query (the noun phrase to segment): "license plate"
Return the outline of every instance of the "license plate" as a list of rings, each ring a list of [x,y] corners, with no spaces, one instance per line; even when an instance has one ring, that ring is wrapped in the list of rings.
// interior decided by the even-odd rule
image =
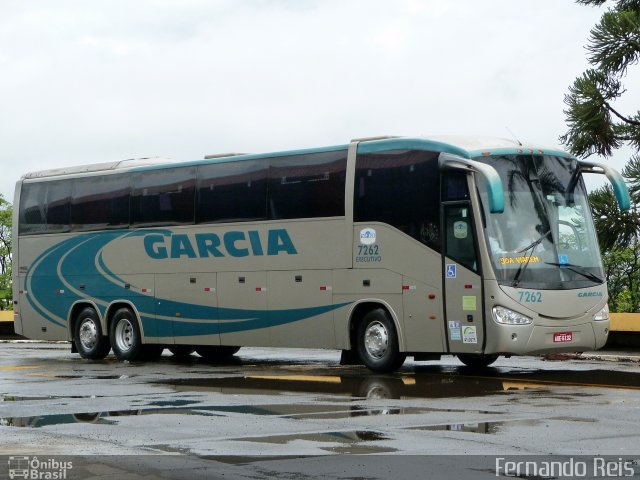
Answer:
[[[562,343],[571,342],[573,338],[573,336],[572,332],[556,332],[558,333],[554,333],[553,339],[554,343]]]

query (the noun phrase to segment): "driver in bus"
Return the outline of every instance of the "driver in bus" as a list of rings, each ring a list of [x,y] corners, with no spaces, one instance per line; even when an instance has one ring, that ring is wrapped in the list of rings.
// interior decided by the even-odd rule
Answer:
[[[509,250],[504,247],[505,242],[502,233],[501,229],[494,229],[488,234],[488,238],[490,249],[493,254],[518,253],[522,253],[527,247],[531,247],[532,243],[538,240],[543,236],[542,228],[543,227],[532,222],[526,224],[523,233],[517,235],[517,247],[513,249]],[[546,250],[541,243],[536,246],[536,251],[541,252]]]
[[[542,240],[546,235],[541,224],[527,223],[525,227],[524,232],[518,242],[518,248],[514,251],[524,253],[523,251],[526,249],[530,249],[532,244],[540,239],[540,243],[537,245],[535,250],[539,252],[545,251],[544,245],[542,244]]]

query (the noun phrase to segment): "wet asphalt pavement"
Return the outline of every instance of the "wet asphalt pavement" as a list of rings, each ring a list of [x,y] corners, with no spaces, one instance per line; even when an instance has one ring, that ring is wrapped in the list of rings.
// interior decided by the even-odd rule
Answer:
[[[414,478],[440,464],[433,455],[608,455],[640,459],[640,363],[559,357],[555,359],[525,358],[500,359],[493,367],[480,372],[469,370],[453,357],[444,357],[440,362],[407,362],[396,374],[377,375],[360,366],[339,366],[339,353],[314,350],[245,348],[231,361],[222,365],[209,364],[195,354],[187,360],[175,360],[167,350],[160,360],[148,363],[120,363],[112,356],[97,362],[82,360],[64,344],[30,343],[0,343],[0,452],[5,455],[107,455],[111,469],[93,471],[95,478],[123,478],[122,472],[164,472],[168,478],[212,478],[211,465],[219,478],[264,478],[304,472],[308,478]],[[462,457],[442,457],[441,471],[451,473],[451,463],[461,470],[456,478],[496,478],[491,469],[467,464]]]

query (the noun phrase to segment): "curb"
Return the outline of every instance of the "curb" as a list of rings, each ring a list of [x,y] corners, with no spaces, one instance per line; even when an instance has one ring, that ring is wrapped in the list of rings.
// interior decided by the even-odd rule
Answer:
[[[585,352],[581,353],[560,353],[543,355],[542,358],[545,361],[559,361],[576,360],[599,361],[629,363],[640,363],[640,354],[612,353]]]

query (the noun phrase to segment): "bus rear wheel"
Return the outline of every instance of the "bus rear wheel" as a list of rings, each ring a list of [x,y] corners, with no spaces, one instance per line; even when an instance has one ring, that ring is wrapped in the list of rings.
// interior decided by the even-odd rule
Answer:
[[[212,362],[218,362],[223,361],[231,357],[240,350],[241,347],[233,346],[200,346],[195,348],[196,352],[207,361]]]
[[[87,307],[80,312],[75,323],[74,340],[75,347],[82,358],[95,360],[105,358],[109,352],[111,348],[108,337],[103,335],[99,318],[97,313],[92,307]]]
[[[142,357],[144,349],[142,342],[140,328],[133,312],[128,308],[120,308],[115,313],[110,325],[110,338],[113,351],[117,358],[124,361],[134,361]]]
[[[388,313],[384,309],[380,308],[371,311],[366,314],[358,326],[357,337],[357,347],[358,353],[363,363],[370,369],[377,372],[391,372],[397,370],[404,362],[406,358],[406,354],[400,352],[398,338],[395,326]]]
[[[457,356],[459,360],[469,368],[479,369],[488,367],[496,361],[499,357],[499,355],[472,354],[458,354]]]

